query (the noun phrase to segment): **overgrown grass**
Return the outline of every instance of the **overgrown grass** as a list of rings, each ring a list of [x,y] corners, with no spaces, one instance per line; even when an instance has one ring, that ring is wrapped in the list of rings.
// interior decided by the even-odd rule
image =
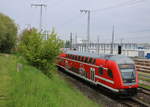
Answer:
[[[150,82],[150,78],[144,78],[143,76],[139,76],[139,79],[145,81]]]
[[[1,80],[0,89],[0,107],[96,107],[100,106],[90,100],[77,90],[73,88],[64,80],[54,71],[50,71],[52,72],[52,78],[50,79],[46,76],[40,71],[33,67],[27,64],[26,61],[15,56],[5,55],[0,55],[0,82]],[[21,69],[17,73],[16,66],[20,63],[24,65],[20,68]]]
[[[146,82],[150,82],[150,78],[148,78],[150,75],[150,74],[141,72],[139,72],[139,80],[141,80]],[[140,87],[141,86],[145,88],[150,89],[150,86],[148,85],[146,85],[142,83],[140,83]],[[148,77],[145,77],[146,76]]]
[[[140,83],[140,86],[145,88],[150,89],[150,86],[143,84]]]

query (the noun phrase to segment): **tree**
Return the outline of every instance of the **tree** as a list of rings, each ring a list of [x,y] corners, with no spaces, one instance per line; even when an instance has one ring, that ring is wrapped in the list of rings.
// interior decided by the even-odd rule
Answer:
[[[54,63],[56,58],[61,51],[60,50],[61,47],[63,47],[63,42],[59,39],[57,38],[57,34],[53,31],[49,34],[48,35],[48,40],[43,39],[45,38],[35,29],[33,28],[29,30],[25,29],[21,35],[21,42],[19,44],[19,50],[22,54],[31,64],[44,71],[48,71],[53,63]]]
[[[0,14],[0,52],[5,53],[10,53],[15,46],[16,44],[17,31],[17,27],[13,20],[9,17],[1,13]]]

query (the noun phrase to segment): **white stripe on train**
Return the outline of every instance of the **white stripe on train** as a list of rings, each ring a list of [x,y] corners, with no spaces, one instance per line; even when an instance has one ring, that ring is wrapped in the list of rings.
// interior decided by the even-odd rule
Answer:
[[[109,89],[116,92],[119,92],[119,90],[106,85],[102,83],[96,81],[96,82],[84,77],[85,76],[78,75],[80,74],[75,73],[70,70],[69,70],[66,68],[62,66],[57,64],[57,66],[61,67],[67,71],[68,72],[77,76],[90,82],[96,85],[97,85],[97,84]],[[110,81],[111,81],[111,80],[110,79]]]
[[[95,77],[108,82],[114,84],[114,81],[101,77],[97,75],[95,75]]]

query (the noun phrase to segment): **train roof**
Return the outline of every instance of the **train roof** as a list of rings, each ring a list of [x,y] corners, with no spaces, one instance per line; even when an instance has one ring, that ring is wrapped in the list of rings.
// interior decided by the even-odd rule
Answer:
[[[72,51],[68,51],[65,53],[74,55],[85,56],[95,58],[105,58],[107,56],[104,54],[99,55],[92,53],[86,52]]]
[[[98,55],[94,53],[85,52],[73,51],[67,51],[64,53],[69,54],[83,56],[85,56],[95,58],[99,58],[111,60],[115,61],[119,64],[132,63],[134,63],[134,61],[130,58],[126,56],[120,55],[105,54],[100,54]]]

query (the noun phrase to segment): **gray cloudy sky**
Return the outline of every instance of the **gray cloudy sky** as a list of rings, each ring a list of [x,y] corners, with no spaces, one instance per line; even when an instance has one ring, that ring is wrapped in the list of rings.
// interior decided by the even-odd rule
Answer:
[[[90,9],[91,11],[91,40],[94,41],[96,40],[97,36],[99,36],[101,42],[110,42],[111,40],[111,35],[113,23],[115,26],[115,42],[119,42],[121,38],[125,42],[149,42],[150,44],[150,0],[0,0],[0,12],[4,13],[14,19],[17,24],[19,24],[21,29],[23,29],[29,26],[29,24],[38,28],[39,28],[39,8],[30,7],[32,3],[39,3],[41,2],[47,4],[47,8],[43,9],[43,28],[49,30],[53,28],[54,27],[62,39],[69,39],[69,34],[70,32],[77,33],[78,37],[84,39],[85,39],[86,35],[87,18],[87,14],[82,14],[80,13],[80,9]]]

